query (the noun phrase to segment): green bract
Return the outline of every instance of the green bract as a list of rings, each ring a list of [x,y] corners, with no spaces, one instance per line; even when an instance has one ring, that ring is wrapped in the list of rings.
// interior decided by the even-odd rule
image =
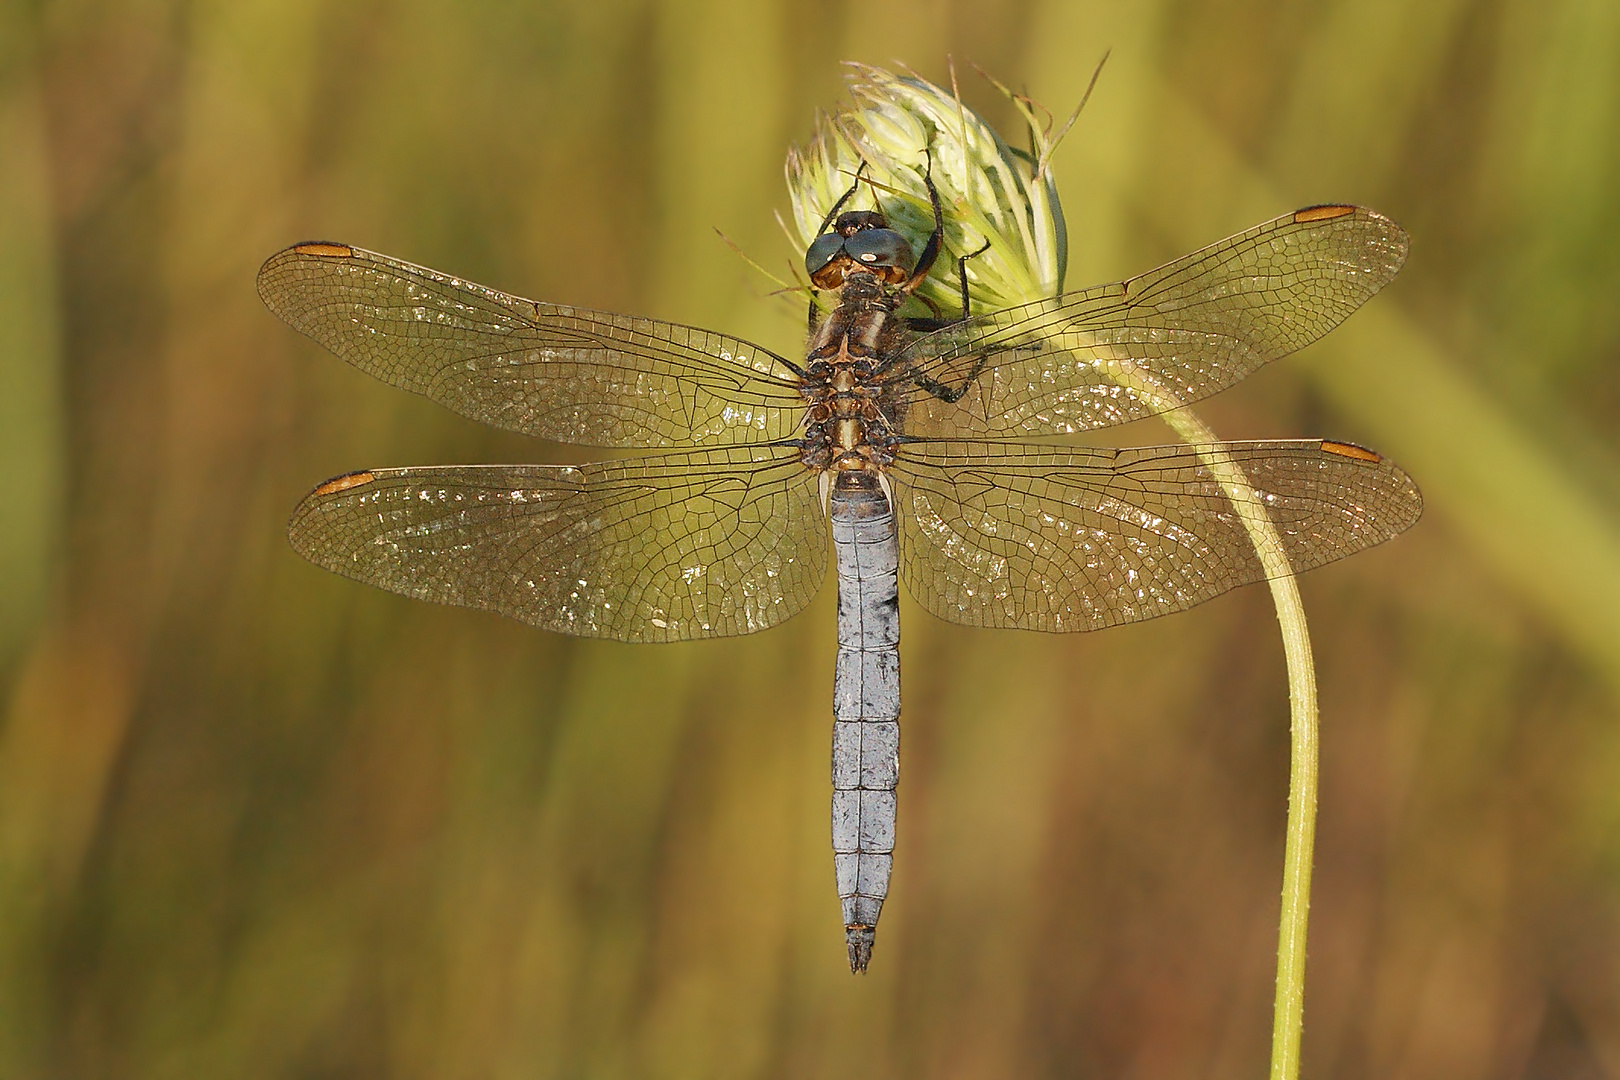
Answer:
[[[961,311],[956,259],[990,245],[966,266],[971,311],[976,313],[1050,297],[1061,291],[1067,256],[1066,231],[1048,158],[1057,142],[1030,101],[993,82],[1015,105],[1027,124],[1031,151],[1013,149],[951,93],[915,75],[900,75],[875,67],[851,63],[848,81],[854,103],[820,119],[808,145],[790,150],[785,166],[800,253],[809,246],[826,214],[849,189],[863,161],[862,189],[843,209],[879,208],[919,254],[934,225],[923,176],[930,175],[940,194],[945,224],[945,248],[919,291],[951,318]]]

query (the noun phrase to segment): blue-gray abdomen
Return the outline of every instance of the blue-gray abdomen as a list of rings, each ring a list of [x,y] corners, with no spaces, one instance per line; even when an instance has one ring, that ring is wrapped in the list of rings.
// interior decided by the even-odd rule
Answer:
[[[864,970],[870,957],[877,922],[890,880],[894,843],[899,737],[899,687],[898,544],[894,512],[874,472],[857,470],[838,473],[829,495],[829,509],[838,577],[838,650],[834,694],[832,833],[837,880],[852,971]]]

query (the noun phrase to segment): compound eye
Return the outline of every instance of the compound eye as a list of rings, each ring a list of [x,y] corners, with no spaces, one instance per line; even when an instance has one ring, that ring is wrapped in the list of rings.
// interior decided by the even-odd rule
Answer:
[[[908,272],[913,268],[915,256],[909,244],[898,232],[884,228],[869,228],[856,233],[843,241],[843,248],[857,264],[877,268],[895,268]]]
[[[845,243],[844,238],[834,233],[818,236],[808,249],[805,261],[807,273],[813,276],[830,263],[838,254]]]

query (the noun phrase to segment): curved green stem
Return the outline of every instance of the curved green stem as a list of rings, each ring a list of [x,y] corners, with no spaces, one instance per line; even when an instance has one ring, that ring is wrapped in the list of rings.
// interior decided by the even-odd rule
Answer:
[[[1279,929],[1270,1080],[1297,1080],[1302,1033],[1306,949],[1318,782],[1318,708],[1313,656],[1302,601],[1279,534],[1240,467],[1232,461],[1217,438],[1190,409],[1180,406],[1168,391],[1127,360],[1116,362],[1115,380],[1170,408],[1161,415],[1178,436],[1197,450],[1202,461],[1233,504],[1253,544],[1269,584],[1282,635],[1288,675],[1291,722],[1290,782]]]
[[[1295,1080],[1299,1072],[1302,1030],[1308,918],[1313,860],[1318,778],[1318,711],[1314,668],[1309,637],[1296,579],[1290,576],[1269,581],[1282,633],[1289,676],[1291,716],[1291,751],[1290,782],[1279,931],[1271,1073],[1272,1080]]]
[[[1288,674],[1291,721],[1290,780],[1279,929],[1270,1080],[1294,1080],[1298,1076],[1302,1033],[1306,949],[1318,782],[1318,708],[1314,664],[1308,628],[1295,574],[1289,565],[1276,529],[1237,465],[1226,458],[1213,434],[1190,409],[1183,408],[1164,413],[1164,419],[1185,441],[1198,448],[1205,463],[1234,504],[1252,540],[1267,577],[1281,630]]]

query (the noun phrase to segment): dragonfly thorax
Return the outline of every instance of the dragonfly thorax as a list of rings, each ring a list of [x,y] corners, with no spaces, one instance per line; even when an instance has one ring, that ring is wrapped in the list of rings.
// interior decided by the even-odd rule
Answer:
[[[840,292],[839,305],[823,321],[811,339],[801,389],[807,403],[801,457],[807,467],[817,470],[877,471],[893,462],[898,438],[898,403],[892,399],[894,383],[886,374],[905,342],[905,325],[892,315],[904,298],[873,274],[863,270],[850,274]]]

